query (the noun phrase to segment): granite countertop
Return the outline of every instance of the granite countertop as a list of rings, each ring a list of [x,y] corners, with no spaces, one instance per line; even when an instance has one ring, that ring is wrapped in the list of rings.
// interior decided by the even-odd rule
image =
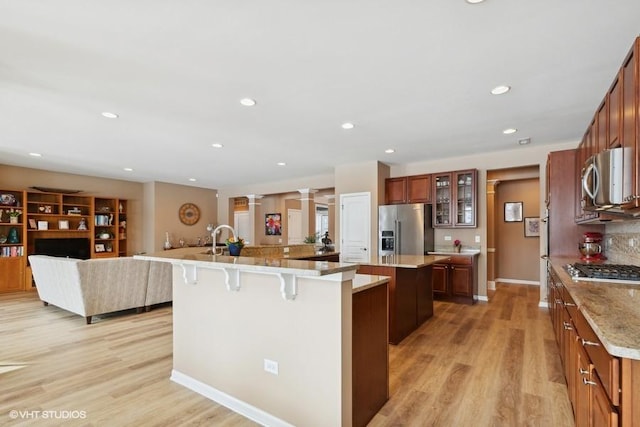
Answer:
[[[145,255],[136,255],[134,258],[193,265],[206,267],[208,265],[215,268],[239,269],[245,271],[257,271],[293,274],[297,276],[323,276],[336,273],[357,270],[358,264],[350,263],[285,259],[272,258],[240,257],[207,254],[203,252],[194,252],[192,248],[185,248]]]
[[[435,255],[468,256],[480,256],[480,249],[462,249],[459,253],[449,249],[436,248],[434,251],[430,251],[429,254]]]
[[[374,275],[360,274],[356,274],[353,280],[353,293],[357,293],[389,282],[390,278],[386,276]]]
[[[433,264],[442,261],[447,260],[451,257],[447,256],[421,255],[391,255],[389,256],[383,256],[371,257],[369,261],[362,261],[357,264],[361,265],[382,266],[386,266],[402,268],[419,268]]]
[[[551,257],[551,264],[583,315],[609,353],[614,356],[636,360],[640,360],[640,285],[624,284],[607,282],[574,280],[565,272],[563,265],[580,261],[575,258]]]

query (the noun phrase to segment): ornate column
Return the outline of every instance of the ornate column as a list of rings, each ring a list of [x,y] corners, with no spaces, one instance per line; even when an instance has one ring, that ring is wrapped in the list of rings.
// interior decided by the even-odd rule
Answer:
[[[298,191],[301,195],[300,199],[301,203],[302,229],[303,238],[310,235],[315,233],[315,211],[314,194],[318,191],[313,189],[306,188],[304,189],[298,189]]]
[[[261,206],[260,199],[264,196],[260,195],[251,194],[246,196],[248,198],[249,216],[249,232],[247,238],[251,245],[259,245],[258,239],[259,233],[262,229],[263,223],[263,219],[261,216]]]

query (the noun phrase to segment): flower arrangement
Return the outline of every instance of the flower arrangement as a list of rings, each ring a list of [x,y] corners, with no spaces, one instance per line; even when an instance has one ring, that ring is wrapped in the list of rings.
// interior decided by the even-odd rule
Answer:
[[[461,241],[458,239],[457,238],[454,242],[454,247],[457,252],[460,252],[461,246]]]
[[[10,217],[19,217],[22,213],[22,211],[18,210],[11,209],[11,210],[7,212],[7,215]]]
[[[225,244],[228,246],[237,246],[241,248],[244,247],[245,241],[244,243],[244,239],[231,237],[231,238],[226,239]]]

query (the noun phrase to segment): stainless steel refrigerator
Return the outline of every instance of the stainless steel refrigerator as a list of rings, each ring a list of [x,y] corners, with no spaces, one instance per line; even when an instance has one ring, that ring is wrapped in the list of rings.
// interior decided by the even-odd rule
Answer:
[[[402,205],[387,205],[379,206],[379,246],[379,254],[383,256],[392,255],[425,255],[430,251],[434,251],[434,230],[432,226],[432,206],[428,204],[406,204]]]

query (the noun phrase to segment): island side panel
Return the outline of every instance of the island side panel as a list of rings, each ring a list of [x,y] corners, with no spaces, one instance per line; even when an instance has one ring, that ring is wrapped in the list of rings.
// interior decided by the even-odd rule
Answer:
[[[387,284],[382,284],[366,290],[353,294],[353,427],[364,427],[382,407],[388,399],[389,395],[388,320],[388,293]]]
[[[217,270],[198,269],[198,284],[184,284],[181,267],[174,265],[174,371],[194,379],[294,425],[351,425],[351,315],[351,279],[343,282],[298,277],[298,295],[294,301],[285,301],[280,294],[280,282],[276,276],[244,272],[240,272],[241,289],[237,292],[227,290],[224,281],[224,272]],[[278,376],[263,369],[264,359],[278,362]]]

